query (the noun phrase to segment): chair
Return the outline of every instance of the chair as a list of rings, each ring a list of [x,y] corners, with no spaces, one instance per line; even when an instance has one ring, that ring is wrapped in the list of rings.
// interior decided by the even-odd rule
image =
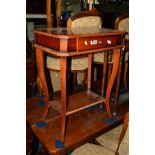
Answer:
[[[125,37],[125,52],[123,54],[121,58],[122,61],[123,58],[125,65],[124,69],[123,82],[126,89],[127,87],[127,74],[128,64],[129,54],[130,53],[126,52],[127,51],[129,46],[128,45],[128,41],[129,25],[129,15],[127,14],[125,14],[117,18],[115,22],[114,29],[124,31],[128,32],[127,33],[127,35]],[[94,62],[95,64],[99,64],[104,66],[103,71],[103,77],[104,75],[103,79],[106,80],[106,70],[108,66],[108,77],[107,83],[109,80],[112,68],[113,61],[112,54],[113,56],[113,52],[111,51],[107,51],[104,53],[98,53],[94,54]],[[104,96],[105,90],[104,92],[105,88],[105,82],[102,86],[102,93]],[[108,61],[108,65],[107,67],[106,62],[104,61]],[[125,59],[124,57],[125,54]],[[119,62],[121,63],[123,62]]]
[[[89,155],[96,155],[94,154],[101,155],[128,155],[129,153],[129,131],[128,127],[129,117],[129,113],[127,113],[124,118],[124,120],[123,125],[121,125],[113,129],[102,135],[97,138],[96,137],[97,144],[98,145],[94,144],[87,143],[76,149],[70,154],[72,155],[82,155],[80,154]]]
[[[100,27],[102,26],[101,13],[99,12],[94,8],[88,11],[84,11],[80,13],[74,15],[69,18],[67,22],[67,27],[72,28],[87,27]]]
[[[104,134],[96,138],[96,140],[98,144],[114,151],[117,151],[118,153],[118,150],[121,152],[120,155],[126,155],[128,151],[128,137],[129,132],[128,128],[129,118],[129,112],[125,114],[123,125],[120,125]]]
[[[124,55],[125,53],[124,63],[125,63],[124,67],[124,71],[123,80],[125,88],[129,87],[127,85],[127,75],[129,60],[129,14],[127,13],[128,14],[123,14],[123,15],[118,17],[115,22],[115,26],[114,28],[119,30],[124,31],[126,32],[125,39],[125,48]]]
[[[91,9],[93,10],[81,12],[70,17],[67,22],[67,27],[70,28],[75,28],[91,26],[94,27],[101,27],[102,23],[101,18],[101,14],[95,9]],[[71,72],[74,73],[74,84],[78,83],[79,84],[84,84],[86,80],[87,75],[86,73],[88,66],[88,55],[81,57],[75,57],[71,59]],[[51,56],[47,56],[47,67],[50,71],[51,81],[53,86],[53,90],[56,91],[60,90],[60,80],[58,80],[60,77],[60,72],[59,74],[60,66],[60,61],[59,57],[54,57],[50,55]]]
[[[113,107],[114,105],[113,111],[113,115],[116,115],[117,113],[117,108],[118,102],[121,83],[122,73],[123,75],[123,83],[126,89],[127,87],[128,89],[127,80],[128,66],[129,54],[128,49],[129,51],[129,42],[128,38],[129,28],[129,15],[127,14],[125,14],[117,18],[115,22],[114,29],[122,31],[126,31],[126,34],[124,40],[124,51],[122,48],[121,53],[119,67],[117,74],[116,84],[115,88],[114,97],[114,102]],[[101,92],[104,97],[105,94],[106,86],[110,78],[111,73],[113,64],[113,51],[106,51],[102,53],[95,53],[94,56],[94,64],[98,64],[103,65],[103,71],[102,86],[102,90]],[[107,71],[108,69],[108,72],[105,72]],[[96,71],[97,73],[97,70]],[[108,76],[107,74],[108,73]]]

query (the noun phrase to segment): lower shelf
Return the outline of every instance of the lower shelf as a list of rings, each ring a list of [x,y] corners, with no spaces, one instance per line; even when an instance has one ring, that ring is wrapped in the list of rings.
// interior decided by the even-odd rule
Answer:
[[[84,109],[98,104],[103,104],[105,102],[105,98],[104,98],[101,96],[89,90],[85,90],[87,91],[83,91],[79,93],[74,94],[70,96],[69,97],[67,108],[67,112],[66,115],[69,115]],[[62,111],[62,107],[61,96],[57,96],[55,97],[54,97],[53,101],[50,102],[53,109],[54,109],[60,113],[61,115]]]

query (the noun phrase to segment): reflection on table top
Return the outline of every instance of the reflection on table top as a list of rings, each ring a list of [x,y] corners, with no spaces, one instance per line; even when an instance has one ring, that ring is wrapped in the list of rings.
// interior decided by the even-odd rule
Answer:
[[[73,38],[71,37],[75,38],[77,36],[88,36],[86,35],[92,36],[96,35],[98,36],[103,35],[101,36],[106,35],[113,35],[113,34],[117,35],[121,35],[125,33],[125,32],[112,29],[102,28],[95,27],[91,27],[75,28],[48,28],[42,27],[44,28],[38,28],[34,30],[34,33],[42,34],[47,36],[56,37],[56,38],[62,36],[65,38]]]

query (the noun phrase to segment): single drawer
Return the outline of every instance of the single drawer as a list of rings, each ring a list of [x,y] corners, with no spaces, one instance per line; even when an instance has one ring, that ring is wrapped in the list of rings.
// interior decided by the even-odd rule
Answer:
[[[122,35],[117,35],[119,36],[114,35],[116,36],[109,36],[103,37],[105,36],[95,37],[87,37],[79,38],[77,41],[77,49],[78,47],[77,51],[87,50],[96,49],[108,47],[112,47],[118,45],[120,45],[122,42]]]

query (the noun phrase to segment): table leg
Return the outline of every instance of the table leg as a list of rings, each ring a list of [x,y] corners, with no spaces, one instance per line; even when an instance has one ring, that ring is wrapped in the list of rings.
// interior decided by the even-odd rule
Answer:
[[[60,67],[61,83],[61,94],[62,110],[62,116],[61,131],[61,137],[60,139],[63,144],[65,140],[65,136],[66,120],[66,113],[67,97],[67,88],[66,90],[67,84],[67,58],[65,57],[60,57]]]
[[[120,85],[121,77],[122,70],[123,56],[123,52],[121,49],[121,53],[120,60],[118,70],[117,77],[116,86],[115,93],[114,106],[113,115],[116,115],[118,102],[119,96]]]
[[[110,108],[110,97],[112,88],[117,74],[119,64],[120,54],[120,49],[114,49],[114,53],[113,57],[114,55],[113,62],[113,67],[112,71],[108,85],[106,92],[106,109],[108,114],[111,119],[112,117],[112,116]]]
[[[45,76],[44,69],[44,59],[43,50],[38,48],[36,48],[36,60],[38,72],[38,77],[40,80],[42,88],[44,94],[45,102],[43,114],[41,120],[41,121],[45,121],[45,119],[47,115],[50,105],[49,104],[49,96],[48,89]]]

